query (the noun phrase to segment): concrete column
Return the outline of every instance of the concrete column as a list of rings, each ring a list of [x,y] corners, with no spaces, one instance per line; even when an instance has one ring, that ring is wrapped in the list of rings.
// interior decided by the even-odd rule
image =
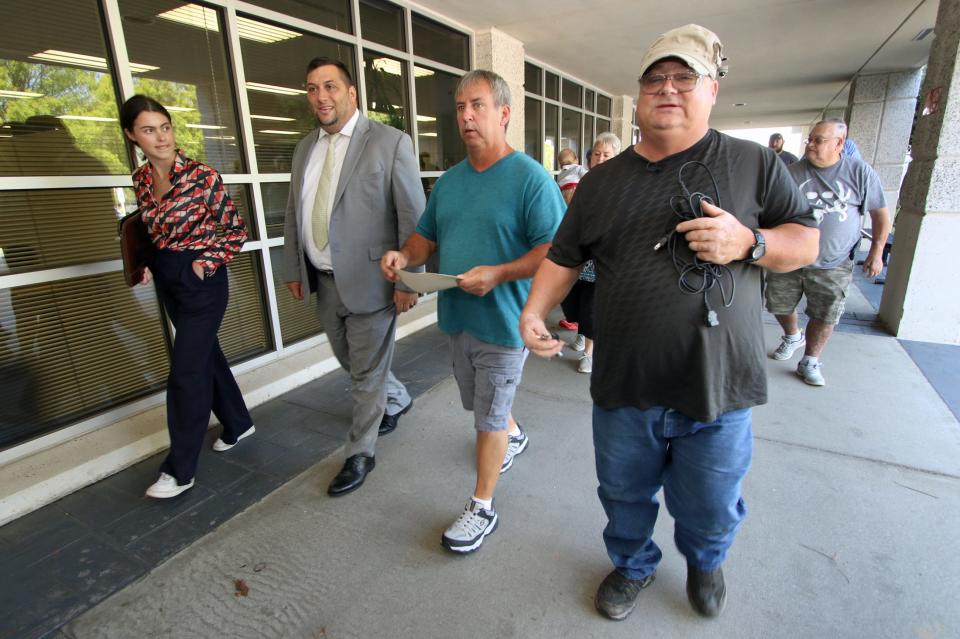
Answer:
[[[624,149],[632,143],[632,124],[635,108],[634,100],[631,96],[625,95],[612,98],[612,109],[611,132],[618,136],[621,142],[622,149]]]
[[[940,0],[935,28],[936,34],[930,54],[921,99],[938,87],[941,92],[938,109],[931,114],[920,117],[914,132],[911,163],[903,183],[893,251],[880,309],[880,317],[899,338],[960,345],[960,280],[956,273],[957,239],[960,235],[960,142],[960,67],[957,63],[960,52],[960,0]]]
[[[475,35],[475,54],[476,68],[491,70],[503,77],[509,85],[512,96],[511,115],[507,133],[507,142],[513,148],[521,151],[525,148],[524,137],[524,64],[525,50],[522,42],[495,28],[479,32]]]
[[[848,110],[849,137],[858,145],[864,160],[871,164],[880,176],[886,198],[887,205],[893,215],[896,211],[901,185],[909,162],[908,149],[916,106],[916,100],[923,74],[923,69],[894,73],[857,76],[851,87]]]

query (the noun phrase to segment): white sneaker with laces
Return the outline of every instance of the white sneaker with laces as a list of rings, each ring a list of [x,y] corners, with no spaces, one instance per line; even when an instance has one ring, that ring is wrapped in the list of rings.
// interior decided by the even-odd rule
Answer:
[[[584,355],[580,358],[578,368],[578,372],[587,374],[592,373],[592,356]]]
[[[178,485],[176,479],[167,473],[161,472],[159,479],[146,490],[146,496],[159,499],[171,498],[180,494],[193,487],[194,483],[193,478],[188,484]]]
[[[577,334],[575,340],[571,343],[570,347],[577,352],[584,352],[586,345],[586,337],[582,334]]]
[[[786,335],[781,336],[781,342],[775,350],[771,353],[770,357],[775,360],[782,361],[790,359],[797,350],[805,345],[805,334],[801,331],[799,339],[793,340],[789,339]]]
[[[798,365],[797,370],[797,375],[801,377],[804,382],[810,385],[817,386],[825,386],[825,380],[822,374],[822,362],[818,362],[805,364],[802,360]]]
[[[508,435],[508,448],[503,462],[500,471],[501,475],[511,468],[515,457],[525,451],[529,445],[529,440],[522,428],[519,435]]]
[[[471,498],[467,503],[464,510],[453,524],[444,532],[441,542],[444,547],[453,552],[464,554],[472,552],[478,549],[485,538],[496,529],[498,522],[498,516],[493,507],[487,510]]]
[[[228,444],[221,439],[223,438],[219,438],[213,443],[212,449],[217,452],[223,452],[232,448],[241,440],[255,433],[256,431],[255,426],[251,425],[252,426],[243,433],[239,435],[236,442],[232,444]]]

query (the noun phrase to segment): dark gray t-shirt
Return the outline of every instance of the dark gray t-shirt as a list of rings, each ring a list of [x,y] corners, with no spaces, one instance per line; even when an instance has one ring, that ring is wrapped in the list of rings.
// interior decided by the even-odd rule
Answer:
[[[785,165],[790,165],[798,161],[798,157],[787,151],[781,151],[778,155],[779,159],[784,162]]]
[[[859,242],[863,216],[871,210],[886,207],[885,199],[879,178],[871,166],[862,161],[849,156],[841,156],[840,161],[830,167],[817,168],[805,158],[787,168],[799,186],[801,192],[812,206],[820,228],[820,251],[817,259],[809,268],[826,269],[835,268],[848,258],[853,247]]]
[[[736,282],[734,303],[724,309],[717,289],[710,293],[711,305],[719,316],[720,326],[707,327],[702,294],[683,294],[679,289],[677,272],[667,250],[652,250],[660,237],[679,222],[670,205],[670,197],[683,193],[677,177],[681,166],[692,160],[703,162],[718,181],[719,205],[751,228],[770,228],[786,222],[815,226],[810,210],[787,171],[772,150],[710,130],[703,139],[686,151],[651,164],[631,148],[590,171],[581,181],[547,257],[561,266],[575,267],[592,258],[596,264],[595,315],[596,337],[591,392],[594,402],[602,408],[667,406],[702,422],[714,421],[721,413],[765,403],[767,396],[761,314],[761,268],[740,262],[728,265]],[[709,174],[701,165],[688,165],[682,174],[688,190],[716,197]],[[690,261],[692,254],[681,240],[678,252]]]

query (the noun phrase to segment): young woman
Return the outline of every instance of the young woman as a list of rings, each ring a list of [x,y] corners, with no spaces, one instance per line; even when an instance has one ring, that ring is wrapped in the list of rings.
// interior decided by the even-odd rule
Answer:
[[[226,451],[255,430],[241,393],[216,337],[228,302],[227,264],[240,250],[247,236],[245,225],[225,189],[218,172],[183,155],[177,147],[169,112],[152,97],[135,95],[123,104],[119,118],[126,138],[141,149],[148,161],[133,173],[133,182],[141,215],[157,252],[141,283],[155,280],[157,293],[176,329],[167,388],[167,417],[171,448],[160,469],[160,478],[146,490],[147,497],[171,498],[191,488],[211,409],[223,426],[223,432],[212,448],[216,451]]]

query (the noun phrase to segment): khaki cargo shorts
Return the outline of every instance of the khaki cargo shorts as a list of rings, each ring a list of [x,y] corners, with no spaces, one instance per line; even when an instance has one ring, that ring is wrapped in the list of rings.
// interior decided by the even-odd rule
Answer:
[[[803,295],[807,297],[806,315],[829,325],[837,324],[843,312],[848,289],[852,281],[854,261],[849,258],[833,269],[802,268],[788,273],[779,273],[767,272],[765,297],[767,310],[776,315],[788,315],[795,311]]]

